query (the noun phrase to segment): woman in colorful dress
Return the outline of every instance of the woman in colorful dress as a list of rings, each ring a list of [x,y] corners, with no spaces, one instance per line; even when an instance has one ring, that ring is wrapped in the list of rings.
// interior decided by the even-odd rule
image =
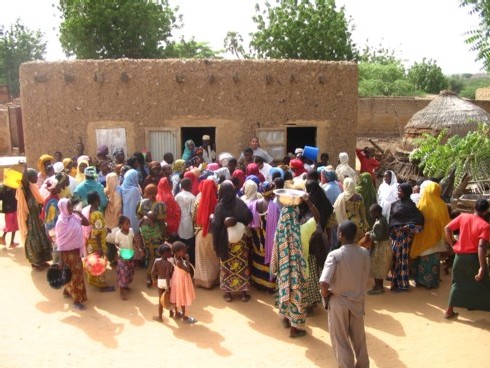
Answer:
[[[431,181],[425,188],[417,206],[424,216],[424,231],[416,234],[410,249],[410,257],[414,260],[412,264],[413,275],[417,286],[423,286],[430,289],[439,287],[440,273],[440,254],[447,251],[444,236],[444,228],[450,222],[449,213],[446,203],[442,200],[441,195],[442,190],[440,184]]]
[[[55,230],[58,248],[62,263],[70,269],[72,276],[70,282],[66,284],[63,293],[64,297],[72,297],[76,309],[83,310],[86,308],[83,303],[87,300],[87,296],[83,273],[83,266],[81,258],[84,246],[84,242],[82,226],[89,226],[89,222],[87,218],[78,211],[74,211],[72,203],[67,198],[63,198],[57,203],[60,213],[57,220]]]
[[[246,302],[251,298],[248,293],[250,286],[249,251],[245,235],[239,240],[233,243],[229,242],[227,228],[235,226],[239,222],[246,226],[252,219],[252,215],[246,204],[236,196],[235,189],[231,181],[224,181],[220,186],[218,194],[219,201],[215,209],[212,228],[214,248],[221,261],[220,266],[220,287],[223,292],[225,301],[232,302],[232,293],[241,292],[241,301]]]
[[[356,243],[362,238],[368,229],[365,209],[363,197],[358,193],[356,191],[355,182],[351,177],[346,177],[343,182],[344,192],[339,195],[333,207],[335,213],[337,224],[339,224],[346,220],[353,221],[357,227],[357,232],[355,240]]]
[[[46,168],[51,165],[52,165],[54,158],[49,155],[45,154],[41,156],[40,157],[38,161],[38,169],[39,171],[37,175],[37,186],[40,188],[44,182],[48,177],[46,172]]]
[[[184,145],[184,151],[182,157],[182,161],[183,159],[186,163],[190,163],[194,155],[195,151],[195,144],[193,140],[187,140]]]
[[[391,242],[394,255],[393,262],[391,290],[396,292],[403,291],[408,291],[410,286],[409,281],[409,250],[415,235],[424,229],[424,218],[422,214],[410,198],[412,192],[412,188],[407,182],[399,185],[398,195],[400,199],[391,205],[389,225]]]
[[[156,200],[163,203],[165,205],[167,214],[166,221],[167,225],[166,232],[167,235],[177,234],[179,225],[181,217],[181,212],[180,207],[176,201],[172,193],[172,189],[171,185],[169,181],[165,176],[160,181],[158,185],[158,192],[156,196]]]
[[[157,161],[153,161],[149,163],[148,167],[149,171],[149,175],[144,179],[142,186],[142,187],[143,192],[147,185],[152,184],[156,186],[157,186],[159,182],[163,175],[162,174],[161,164]]]
[[[26,259],[27,258],[34,270],[40,270],[50,266],[48,262],[52,260],[52,246],[46,234],[43,223],[40,217],[41,207],[44,201],[36,184],[38,177],[37,172],[33,169],[25,169],[23,174],[22,183],[16,193],[18,222],[20,233],[20,238],[25,248]]]
[[[219,282],[220,260],[216,254],[213,244],[213,236],[210,231],[210,216],[214,213],[217,202],[217,184],[212,180],[203,180],[200,185],[200,192],[196,198],[193,211],[193,221],[195,225],[196,233],[196,249],[195,280],[195,285],[204,288],[212,288]]]
[[[59,213],[58,202],[60,198],[59,194],[61,190],[58,182],[54,179],[47,179],[46,187],[48,192],[50,193],[48,197],[45,200],[41,213],[41,217],[44,221],[44,225],[46,233],[53,247],[54,261],[58,263],[57,247],[56,243],[55,228],[57,221]]]
[[[300,226],[298,219],[297,210],[292,206],[284,206],[281,210],[281,215],[274,238],[274,245],[270,267],[271,269],[271,274],[276,276],[277,287],[278,293],[276,297],[276,306],[279,310],[279,314],[283,317],[283,326],[290,329],[290,337],[301,337],[306,335],[306,331],[301,328],[305,325],[306,319],[306,310],[304,307],[303,301],[305,294],[307,275],[307,268],[302,249]]]
[[[156,185],[150,184],[146,186],[143,199],[138,206],[137,215],[140,222],[140,232],[144,242],[145,246],[149,253],[148,264],[152,266],[157,256],[157,251],[159,246],[165,241],[166,233],[166,227],[165,220],[167,216],[165,204],[156,200],[157,192]],[[147,267],[147,279],[146,283],[148,288],[151,288],[152,284],[151,273],[151,266]]]
[[[100,200],[98,193],[94,191],[88,193],[87,197],[88,205],[82,211],[83,215],[89,220],[89,225],[86,229],[87,237],[87,254],[97,253],[101,257],[107,254],[106,239],[107,232],[105,220],[102,212],[99,210]],[[88,283],[99,288],[101,292],[110,292],[115,291],[114,286],[108,286],[106,283],[105,275],[94,276],[88,273]]]

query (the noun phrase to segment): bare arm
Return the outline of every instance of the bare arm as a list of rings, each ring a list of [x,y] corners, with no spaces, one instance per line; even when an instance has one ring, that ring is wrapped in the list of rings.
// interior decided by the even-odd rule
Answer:
[[[446,243],[452,247],[453,247],[455,242],[453,234],[453,231],[447,225],[444,230],[445,232],[445,237]]]
[[[320,292],[322,297],[327,297],[329,293],[330,293],[328,289],[329,289],[330,285],[328,283],[324,282],[320,282]]]
[[[478,256],[480,267],[477,275],[475,275],[475,280],[479,282],[483,280],[485,275],[487,272],[486,254],[487,250],[488,241],[481,239],[479,240],[478,251]]]
[[[165,279],[166,277],[167,290],[170,290],[171,288],[171,280],[173,265],[169,263],[166,268]]]

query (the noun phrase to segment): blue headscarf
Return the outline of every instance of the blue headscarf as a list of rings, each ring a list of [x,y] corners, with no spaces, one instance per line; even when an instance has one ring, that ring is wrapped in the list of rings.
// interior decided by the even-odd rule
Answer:
[[[338,179],[336,172],[333,170],[324,170],[323,169],[322,174],[325,178],[327,182],[337,181]]]
[[[257,185],[258,188],[260,185],[260,180],[257,176],[253,175],[248,175],[250,176],[247,176],[245,181],[250,180],[254,181]]]
[[[135,169],[130,169],[125,173],[124,178],[122,185],[117,189],[121,193],[123,205],[123,215],[127,216],[130,220],[131,227],[135,233],[139,233],[139,222],[136,215],[138,203],[140,202],[141,198],[141,194],[139,184],[139,180],[138,173]]]
[[[281,168],[277,167],[272,167],[269,171],[269,175],[271,178],[273,177],[275,173],[279,173],[282,180],[283,178],[284,180],[284,172]]]
[[[134,169],[130,169],[125,173],[123,182],[121,186],[121,189],[123,196],[125,191],[131,190],[136,187],[137,188],[139,188],[138,172]]]
[[[192,158],[192,156],[194,153],[194,151],[189,148],[189,144],[192,143],[194,146],[195,148],[195,144],[193,140],[187,140],[185,143],[184,147],[184,151],[182,157],[183,160],[187,162],[188,161]]]

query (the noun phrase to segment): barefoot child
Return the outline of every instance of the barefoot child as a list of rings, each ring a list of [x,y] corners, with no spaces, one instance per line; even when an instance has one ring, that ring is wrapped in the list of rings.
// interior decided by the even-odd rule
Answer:
[[[393,254],[389,240],[389,228],[386,218],[382,216],[382,208],[377,203],[370,206],[370,216],[376,220],[371,231],[366,233],[366,238],[372,240],[371,253],[371,259],[370,274],[374,279],[375,283],[374,288],[368,291],[368,295],[377,295],[384,292],[383,285],[383,281],[386,277],[391,267]]]
[[[195,299],[195,292],[191,276],[190,277],[191,268],[188,255],[186,252],[186,246],[182,241],[177,241],[172,244],[172,251],[174,255],[175,263],[175,269],[172,278],[172,282],[170,294],[170,301],[176,305],[176,317],[178,307],[181,307],[183,321],[187,323],[194,323],[198,321],[195,318],[187,316],[186,311],[186,307],[189,307]]]
[[[131,253],[134,254],[133,245],[134,233],[132,228],[130,228],[130,220],[128,217],[121,215],[118,221],[119,229],[116,234],[115,239],[115,244],[118,250],[117,273],[117,279],[120,290],[120,295],[122,300],[128,300],[127,293],[130,290],[129,285],[133,280],[134,274],[134,263],[132,259]]]
[[[169,245],[164,244],[159,247],[157,251],[159,258],[155,259],[153,266],[151,270],[151,274],[154,286],[158,288],[159,295],[158,310],[158,316],[154,316],[153,320],[160,322],[163,322],[162,313],[163,315],[163,307],[160,301],[163,294],[166,290],[170,290],[171,281],[172,273],[174,267],[172,263],[168,259],[172,254],[171,249]],[[173,317],[173,311],[170,311],[170,317]]]
[[[17,209],[16,190],[3,185],[0,191],[0,198],[3,202],[2,211],[5,215],[5,226],[2,237],[0,239],[0,244],[6,245],[6,237],[7,233],[11,232],[12,234],[9,247],[13,248],[19,245],[14,242],[15,235],[17,230],[19,229],[17,219]]]

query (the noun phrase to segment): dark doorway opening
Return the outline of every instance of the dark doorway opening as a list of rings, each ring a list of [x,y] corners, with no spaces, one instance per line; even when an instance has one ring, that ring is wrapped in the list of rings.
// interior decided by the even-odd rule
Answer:
[[[287,127],[287,152],[293,154],[296,148],[304,148],[306,145],[316,147],[316,135],[317,127]]]
[[[202,135],[210,135],[211,145],[215,150],[215,137],[216,137],[215,133],[216,127],[182,127],[181,130],[181,148],[183,152],[185,142],[190,139],[194,141],[196,147],[202,146]]]

